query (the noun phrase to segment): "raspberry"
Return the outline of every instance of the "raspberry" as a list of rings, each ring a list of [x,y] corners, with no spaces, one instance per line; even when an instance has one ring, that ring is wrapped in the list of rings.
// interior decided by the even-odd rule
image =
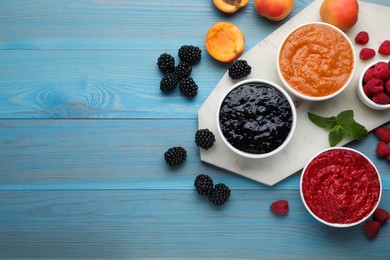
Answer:
[[[362,48],[360,52],[359,56],[361,60],[368,60],[374,57],[376,54],[375,50],[370,48]]]
[[[370,68],[366,71],[366,72],[363,77],[363,83],[367,83],[369,80],[373,78],[374,67]]]
[[[381,208],[377,208],[374,212],[373,214],[373,218],[377,221],[383,225],[384,223],[385,225],[386,220],[390,219],[390,213],[389,213],[385,210]]]
[[[363,44],[361,45],[367,44],[369,40],[369,36],[367,32],[363,31],[362,31],[358,33],[355,38],[355,42],[358,44]]]
[[[378,157],[383,158],[389,155],[390,155],[390,148],[385,142],[379,141],[381,142],[378,142],[377,146],[376,153]]]
[[[376,103],[381,105],[385,105],[390,103],[390,98],[386,93],[382,92],[378,93],[373,95],[375,96],[372,97],[372,101]]]
[[[378,62],[375,66],[374,68],[373,75],[374,78],[386,80],[390,78],[390,69],[387,63],[385,62]]]
[[[364,225],[364,228],[367,236],[372,239],[376,237],[379,232],[379,231],[381,227],[381,223],[377,221],[366,221]]]
[[[374,93],[373,93],[367,85],[365,85],[364,87],[363,85],[363,90],[367,97],[369,97],[371,99]]]
[[[366,85],[370,91],[374,93],[378,93],[383,92],[384,89],[383,84],[383,80],[375,78],[372,78],[372,79],[368,81]]]
[[[374,131],[376,135],[380,140],[381,141],[387,143],[389,143],[390,141],[390,128],[380,127],[379,127],[374,130]]]
[[[288,202],[287,200],[278,200],[280,201],[273,202],[270,207],[271,211],[276,214],[280,215],[284,215],[288,213],[289,209]]]
[[[383,55],[390,55],[390,42],[389,40],[385,40],[380,46],[378,50],[378,54],[379,53]]]
[[[385,85],[386,92],[387,91],[390,95],[390,79],[388,79]]]

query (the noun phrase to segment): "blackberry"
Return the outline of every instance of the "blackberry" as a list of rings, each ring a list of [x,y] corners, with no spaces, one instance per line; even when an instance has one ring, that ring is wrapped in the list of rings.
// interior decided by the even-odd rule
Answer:
[[[189,77],[192,71],[192,69],[191,65],[186,62],[181,61],[175,68],[175,72],[177,73],[179,80],[183,78],[185,78]]]
[[[180,60],[186,62],[191,65],[201,60],[201,53],[202,51],[198,48],[200,47],[189,45],[185,45],[181,46],[178,52],[178,57],[179,55]]]
[[[214,188],[208,197],[209,201],[213,204],[217,206],[221,206],[222,205],[229,199],[231,191],[230,190],[225,184],[220,183],[220,184],[215,185]]]
[[[187,155],[187,153],[185,149],[183,147],[179,146],[177,147],[173,147],[168,149],[164,154],[165,160],[168,165],[172,167],[175,166],[182,164],[186,159]]]
[[[161,72],[165,73],[171,71],[173,71],[175,67],[175,61],[173,56],[169,54],[165,53],[162,53],[158,59],[157,63],[158,67],[159,68]]]
[[[193,97],[197,95],[198,86],[197,85],[193,79],[194,78],[189,77],[188,78],[184,78],[180,80],[179,84],[179,88],[181,92],[185,95],[189,97]]]
[[[208,129],[201,129],[197,131],[195,135],[195,141],[196,145],[206,150],[207,150],[212,147],[215,141],[215,137],[213,133]]]
[[[197,176],[194,182],[194,185],[199,195],[210,195],[213,189],[213,182],[212,178],[207,175],[203,174],[201,174]]]
[[[247,76],[251,73],[251,67],[248,65],[246,60],[235,60],[229,67],[228,71],[229,75],[232,79],[240,79]]]
[[[160,83],[160,89],[163,91],[170,91],[176,88],[177,85],[179,80],[178,81],[178,77],[176,73],[177,72],[169,72],[165,74]]]

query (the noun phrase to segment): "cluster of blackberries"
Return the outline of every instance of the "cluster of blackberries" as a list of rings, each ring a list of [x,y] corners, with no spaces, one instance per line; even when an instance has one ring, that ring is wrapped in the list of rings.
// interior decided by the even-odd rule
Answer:
[[[183,147],[179,146],[175,146],[175,147],[170,148],[164,153],[164,157],[167,164],[172,167],[175,166],[182,164],[186,159],[187,157],[187,153],[185,149]],[[201,129],[196,132],[195,137],[195,141],[196,145],[206,150],[212,147],[215,141],[215,137],[213,133],[208,129],[207,128],[205,129]]]
[[[240,79],[248,76],[251,72],[251,67],[247,62],[246,60],[235,60],[229,67],[228,71],[229,77],[231,77],[233,79]]]
[[[213,204],[217,206],[220,206],[227,202],[230,197],[231,192],[229,188],[229,187],[222,183],[221,183],[214,185],[212,178],[210,176],[203,174],[199,174],[196,178],[194,182],[194,185],[199,195],[202,195],[207,196],[209,201]]]
[[[164,92],[171,91],[175,89],[179,85],[180,92],[189,97],[193,97],[197,95],[198,86],[190,75],[192,71],[192,65],[193,65],[201,60],[201,51],[198,47],[190,45],[184,45],[179,48],[178,55],[180,59],[179,65],[175,66],[175,60],[173,56],[167,53],[161,54],[157,61],[157,65],[160,70],[164,75],[160,83],[160,90]]]

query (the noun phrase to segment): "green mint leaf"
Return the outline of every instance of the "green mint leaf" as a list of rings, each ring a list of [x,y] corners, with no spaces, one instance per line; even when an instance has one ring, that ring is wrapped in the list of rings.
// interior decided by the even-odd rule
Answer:
[[[366,128],[362,125],[356,122],[353,122],[353,123],[347,126],[344,126],[345,135],[353,139],[360,140],[361,140],[367,136],[368,134],[368,132]]]
[[[342,112],[337,115],[336,120],[337,124],[344,126],[347,126],[355,122],[354,118],[354,114],[352,110],[347,110]]]
[[[361,140],[367,136],[368,132],[366,128],[362,125],[358,123],[354,120],[354,112],[351,110],[341,111],[337,116],[329,117],[324,117],[308,112],[308,116],[311,121],[318,126],[330,130],[328,138],[329,143],[332,147],[335,146],[346,136],[356,140]]]
[[[337,146],[336,145],[340,142],[341,142],[344,137],[344,128],[338,125],[332,129],[329,133],[328,140],[331,147]]]
[[[332,129],[337,123],[336,121],[336,117],[332,116],[333,117],[323,117],[310,112],[308,112],[308,116],[311,121],[312,122],[316,125],[322,128],[328,129]]]

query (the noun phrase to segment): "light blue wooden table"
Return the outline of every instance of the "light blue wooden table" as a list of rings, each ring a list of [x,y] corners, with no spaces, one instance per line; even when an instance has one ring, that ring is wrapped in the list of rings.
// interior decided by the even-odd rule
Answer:
[[[311,0],[297,0],[292,14],[282,22],[272,23],[257,15],[251,0],[248,6],[231,16],[219,12],[210,0],[197,1],[183,0],[127,1],[81,0],[77,1],[49,0],[42,1],[4,0],[0,4],[0,258],[180,258],[329,259],[390,258],[390,223],[383,227],[376,240],[368,240],[361,225],[347,229],[328,228],[315,220],[306,211],[298,194],[300,171],[271,188],[200,161],[199,150],[194,143],[194,134],[197,129],[197,112],[229,66],[213,60],[205,50],[204,41],[208,28],[217,21],[230,21],[239,26],[246,36],[246,51],[251,48],[309,4]],[[177,49],[184,44],[198,45],[203,51],[202,61],[194,67],[192,74],[199,86],[198,95],[193,99],[184,98],[178,91],[165,95],[158,89],[161,75],[155,63],[160,54],[167,52],[177,57]],[[231,188],[233,194],[226,205],[216,208],[197,195],[193,187],[194,178],[201,173],[209,174],[217,182],[223,182]],[[384,190],[380,206],[390,210],[390,163],[375,156],[376,137],[371,132],[365,140],[347,145],[363,152],[375,162],[381,174]],[[164,162],[163,154],[169,147],[180,145],[188,150],[188,158],[182,167],[172,171]],[[277,217],[269,212],[269,203],[281,199],[289,199],[290,211],[287,216]],[[390,5],[388,0],[371,0],[372,3]]]

